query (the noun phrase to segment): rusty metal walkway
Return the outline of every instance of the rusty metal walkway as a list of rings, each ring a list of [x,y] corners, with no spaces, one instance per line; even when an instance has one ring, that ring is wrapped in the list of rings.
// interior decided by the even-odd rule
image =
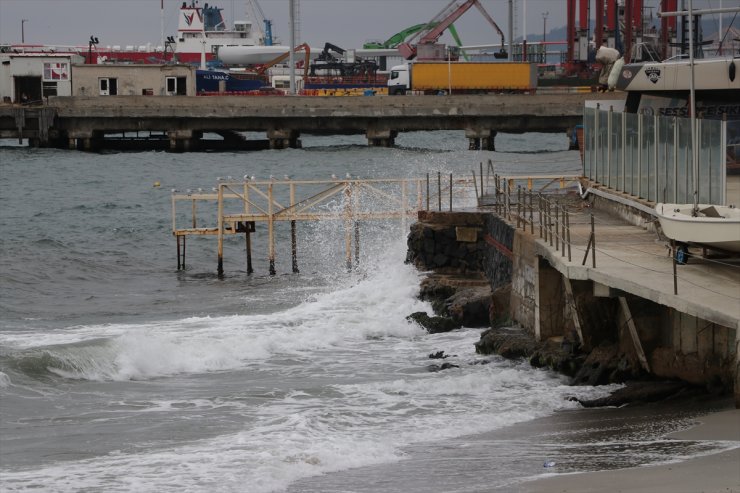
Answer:
[[[468,180],[445,180],[438,174],[434,189],[430,192],[430,178],[388,179],[354,179],[350,177],[343,179],[297,181],[288,179],[278,180],[274,179],[259,181],[247,177],[242,181],[221,181],[209,192],[172,193],[172,232],[177,240],[178,269],[184,268],[186,237],[210,235],[218,237],[218,273],[223,274],[224,236],[244,234],[246,239],[247,261],[247,273],[253,273],[251,236],[258,222],[267,224],[269,273],[275,275],[275,223],[290,221],[293,271],[297,272],[296,222],[301,221],[342,221],[344,225],[345,261],[350,269],[354,258],[358,262],[360,242],[360,221],[400,220],[405,231],[407,220],[415,220],[419,210],[430,207],[430,200],[434,199],[441,209],[442,195],[449,195],[451,207],[453,193],[462,194],[470,190]],[[199,203],[216,203],[215,218],[211,215],[207,224],[203,224]],[[190,204],[187,212],[182,211],[182,203]]]

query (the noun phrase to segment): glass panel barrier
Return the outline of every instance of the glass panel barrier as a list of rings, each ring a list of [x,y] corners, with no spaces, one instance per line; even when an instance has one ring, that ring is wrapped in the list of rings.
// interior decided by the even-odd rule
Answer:
[[[678,164],[676,172],[677,186],[677,203],[688,203],[694,201],[690,192],[692,180],[691,159],[691,138],[690,119],[681,118],[677,119],[678,127],[678,145],[679,153]]]
[[[693,184],[691,120],[686,118],[643,116],[593,108],[584,108],[584,175],[615,190],[655,202],[680,203],[689,203],[693,201],[694,188]],[[720,203],[723,197],[726,169],[721,120],[701,120],[697,130],[700,149],[698,153],[699,199],[701,203]]]
[[[656,202],[670,203],[674,203],[674,195],[672,185],[669,180],[672,175],[674,162],[672,150],[673,141],[674,123],[673,118],[658,118],[658,137],[657,188],[658,196]]]
[[[654,116],[642,115],[642,141],[640,198],[654,200],[655,190],[654,182],[655,178],[655,159],[654,155],[655,143],[655,136],[654,125],[655,121]]]
[[[610,185],[614,190],[622,191],[623,185],[622,180],[623,172],[621,168],[623,148],[622,139],[622,113],[614,112],[612,114],[611,139],[611,157],[609,169]]]

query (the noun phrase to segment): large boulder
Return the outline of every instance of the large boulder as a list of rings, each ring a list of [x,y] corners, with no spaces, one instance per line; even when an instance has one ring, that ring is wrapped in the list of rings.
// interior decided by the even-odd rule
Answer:
[[[430,333],[435,333],[448,332],[459,328],[462,326],[448,317],[434,316],[430,316],[424,312],[415,312],[407,317],[407,319],[415,322],[422,326]]]

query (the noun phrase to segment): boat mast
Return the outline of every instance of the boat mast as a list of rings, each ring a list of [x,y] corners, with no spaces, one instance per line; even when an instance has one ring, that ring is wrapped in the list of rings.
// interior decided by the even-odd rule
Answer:
[[[294,49],[296,41],[295,12],[295,4],[296,0],[289,0],[289,17],[290,39],[289,55],[290,73],[290,77],[289,81],[290,87],[290,93],[295,96],[296,92],[295,65],[295,53]]]
[[[689,50],[690,86],[690,116],[692,147],[692,162],[693,184],[693,201],[692,216],[697,216],[698,210],[698,146],[696,122],[695,80],[694,73],[694,31],[693,0],[688,0],[689,30]]]
[[[207,66],[206,63],[206,48],[207,40],[205,32],[205,17],[203,20],[201,27],[201,48],[200,69],[205,71]]]

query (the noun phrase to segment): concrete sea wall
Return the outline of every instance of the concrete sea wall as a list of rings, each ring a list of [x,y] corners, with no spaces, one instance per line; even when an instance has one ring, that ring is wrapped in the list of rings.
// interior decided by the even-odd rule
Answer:
[[[594,384],[659,379],[677,381],[717,393],[734,393],[739,406],[740,396],[737,326],[723,322],[726,318],[710,316],[704,318],[676,303],[659,303],[661,297],[650,293],[644,284],[651,274],[648,269],[640,276],[628,279],[635,289],[625,290],[625,279],[612,281],[597,269],[578,261],[566,262],[535,234],[522,229],[489,211],[469,212],[421,212],[417,223],[412,226],[408,242],[408,260],[423,270],[454,277],[483,278],[487,282],[491,299],[489,324],[492,328],[484,332],[476,348],[481,353],[494,352],[510,356],[527,357],[535,366],[548,366],[571,375],[573,384]],[[519,328],[518,333],[496,327],[502,324]],[[620,203],[608,214],[615,214],[625,207]],[[659,393],[663,397],[667,388],[682,388],[662,386]],[[601,200],[600,207],[609,207],[609,201]],[[446,306],[443,301],[434,306]]]

